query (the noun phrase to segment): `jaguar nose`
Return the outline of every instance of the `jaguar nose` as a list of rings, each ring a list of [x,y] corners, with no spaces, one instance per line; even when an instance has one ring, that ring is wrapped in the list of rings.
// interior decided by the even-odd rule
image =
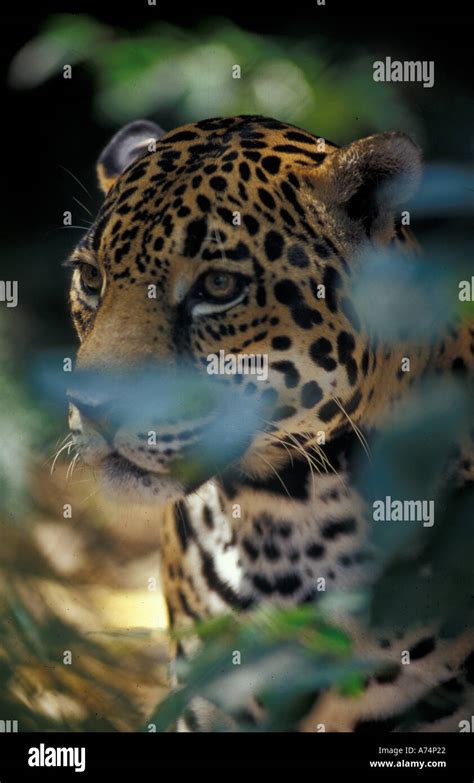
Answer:
[[[87,424],[97,431],[110,444],[112,444],[113,438],[118,428],[117,423],[114,423],[111,413],[112,407],[110,403],[111,402],[96,404],[81,399],[79,395],[73,391],[68,391],[67,398],[70,404],[74,405],[80,414],[82,423]]]

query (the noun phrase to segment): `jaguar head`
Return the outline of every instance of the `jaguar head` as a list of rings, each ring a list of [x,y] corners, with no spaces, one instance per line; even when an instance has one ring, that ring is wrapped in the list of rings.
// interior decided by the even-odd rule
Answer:
[[[361,139],[342,148],[293,126],[263,117],[236,117],[197,122],[166,133],[148,120],[131,123],[114,136],[98,160],[98,177],[106,198],[98,216],[67,262],[73,269],[70,298],[72,315],[80,340],[76,371],[128,375],[127,394],[118,383],[88,390],[74,379],[70,389],[70,427],[83,460],[97,469],[111,489],[163,501],[187,493],[230,462],[251,475],[266,475],[287,459],[290,448],[310,449],[318,439],[330,440],[350,420],[361,421],[375,394],[377,354],[350,294],[359,253],[363,246],[391,243],[396,237],[397,210],[413,189],[420,172],[420,150],[404,133],[388,132]],[[180,401],[177,410],[159,414],[143,405],[140,393],[142,367],[153,368],[157,375],[183,371],[208,379],[211,363],[223,388],[238,391],[240,421],[244,424],[247,410],[258,411],[252,428],[217,466],[204,458],[210,441],[224,437],[211,429],[225,419],[225,407],[214,401],[195,407],[185,381],[170,395]],[[186,468],[187,457],[203,457],[200,471]],[[118,416],[126,396],[129,416]]]

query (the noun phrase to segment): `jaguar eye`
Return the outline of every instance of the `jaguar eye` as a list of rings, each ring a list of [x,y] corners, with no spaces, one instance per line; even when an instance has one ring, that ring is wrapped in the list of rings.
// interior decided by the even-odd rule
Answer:
[[[243,301],[248,291],[251,277],[242,273],[234,273],[223,270],[215,269],[206,272],[198,279],[189,294],[188,302],[193,316],[211,315],[223,312]]]
[[[221,302],[231,300],[235,297],[239,290],[239,278],[235,275],[231,273],[216,271],[205,274],[201,282],[201,295],[209,298],[215,301],[217,300]]]
[[[102,277],[99,270],[91,264],[86,263],[82,263],[79,268],[80,270],[80,277],[82,286],[86,294],[93,296],[98,294],[100,292],[102,285]]]

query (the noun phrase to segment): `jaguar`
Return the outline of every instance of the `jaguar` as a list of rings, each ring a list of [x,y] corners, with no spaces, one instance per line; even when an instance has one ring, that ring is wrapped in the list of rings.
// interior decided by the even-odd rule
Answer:
[[[151,504],[156,510],[163,567],[163,587],[172,627],[231,611],[244,612],[257,605],[293,606],[318,601],[318,579],[324,578],[328,590],[354,590],[367,583],[377,566],[367,537],[371,517],[355,480],[354,453],[360,454],[362,438],[378,430],[401,401],[429,374],[471,376],[474,329],[462,320],[435,340],[414,348],[404,341],[388,342],[375,336],[354,301],[353,288],[364,248],[397,248],[406,254],[416,253],[416,242],[399,217],[421,178],[422,159],[419,147],[405,132],[383,132],[340,146],[300,128],[266,117],[249,115],[199,121],[166,132],[148,119],[129,123],[112,138],[98,159],[97,174],[105,199],[97,217],[66,263],[73,268],[70,295],[71,313],[80,342],[76,370],[137,371],[142,362],[173,368],[183,360],[202,373],[209,354],[268,356],[268,373],[264,379],[237,373],[231,380],[248,399],[261,398],[269,414],[230,463],[196,480],[173,470],[177,460],[199,446],[213,413],[160,422],[151,446],[142,429],[114,417],[114,395],[86,393],[72,383],[69,392],[70,426],[80,457],[98,473],[107,491],[121,503],[129,501]],[[410,707],[422,709],[416,730],[459,730],[459,720],[472,712],[473,667],[472,632],[467,628],[447,639],[435,627],[408,629],[379,638],[347,618],[340,621],[349,629],[360,655],[399,662],[404,650],[410,653],[410,666],[398,666],[395,675],[368,677],[361,696],[351,699],[331,689],[319,694],[299,729],[310,731],[322,724],[326,731],[397,730]],[[181,724],[184,731],[209,726],[209,706],[198,699]],[[474,478],[469,444],[455,465],[456,486],[467,486]],[[462,694],[454,706],[430,707],[427,694],[435,688]],[[178,643],[177,656],[190,654],[193,639]],[[410,373],[400,370],[409,355]]]

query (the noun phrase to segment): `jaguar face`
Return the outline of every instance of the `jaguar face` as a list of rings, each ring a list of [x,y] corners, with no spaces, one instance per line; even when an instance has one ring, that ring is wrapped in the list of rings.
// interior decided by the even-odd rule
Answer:
[[[81,341],[76,369],[135,373],[138,390],[142,364],[170,370],[183,364],[204,375],[217,356],[221,368],[246,355],[261,372],[235,372],[217,380],[238,388],[242,399],[262,404],[260,423],[231,457],[238,469],[257,476],[266,475],[287,458],[288,444],[310,449],[322,432],[326,441],[350,418],[359,422],[370,402],[370,380],[377,361],[364,325],[351,300],[351,285],[359,250],[366,243],[386,243],[394,240],[397,205],[411,192],[420,172],[420,152],[404,133],[381,133],[341,148],[292,126],[262,117],[236,117],[198,122],[167,133],[145,120],[132,123],[114,137],[98,161],[98,175],[106,197],[98,217],[67,262],[73,269],[70,299],[73,319]],[[186,463],[186,454],[199,452],[203,437],[222,412],[212,408],[160,419],[116,421],[114,395],[79,392],[72,382],[70,394],[70,427],[83,460],[97,469],[113,492],[130,491],[138,497],[166,500],[188,492],[212,475],[211,465],[200,476],[175,468]],[[151,430],[156,434],[151,444],[146,436]],[[139,394],[134,405],[141,414]],[[403,187],[389,187],[398,180]]]

